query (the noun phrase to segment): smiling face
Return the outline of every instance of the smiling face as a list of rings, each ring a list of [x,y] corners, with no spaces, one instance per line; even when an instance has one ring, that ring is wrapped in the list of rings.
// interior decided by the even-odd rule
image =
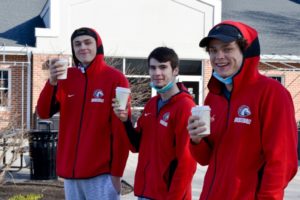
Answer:
[[[208,47],[208,51],[210,58],[211,63],[215,72],[217,72],[221,77],[226,78],[236,73],[240,68],[242,64],[243,60],[243,55],[236,41],[228,43],[225,43],[221,41],[216,39],[212,39],[209,43]]]
[[[157,60],[153,58],[150,58],[149,63],[149,73],[151,80],[155,87],[162,88],[167,85],[170,81],[174,81],[178,73],[179,70],[177,66],[174,70],[173,70],[171,66],[171,62],[170,61],[164,62],[160,62]]]
[[[75,37],[72,42],[73,47],[76,58],[85,66],[86,66],[92,62],[95,57],[97,52],[96,41],[94,38],[88,35],[83,35],[81,36]]]

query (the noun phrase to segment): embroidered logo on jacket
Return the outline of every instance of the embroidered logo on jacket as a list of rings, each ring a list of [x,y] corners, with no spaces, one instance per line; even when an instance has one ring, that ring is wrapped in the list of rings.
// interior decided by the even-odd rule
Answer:
[[[92,97],[91,102],[102,103],[104,102],[104,99],[102,98],[104,95],[102,90],[100,89],[96,89],[93,94],[93,99]]]
[[[238,115],[241,117],[246,117],[252,114],[251,113],[251,112],[249,107],[245,105],[242,105],[238,110]]]
[[[144,116],[146,117],[152,114],[149,112],[147,113],[145,113]]]
[[[166,112],[168,113],[165,113],[160,121],[160,125],[161,124],[166,127],[168,126],[168,119],[169,121],[170,112]]]
[[[238,116],[240,117],[236,117],[234,120],[235,124],[236,123],[252,124],[251,123],[252,120],[248,118],[245,118],[251,115],[251,112],[249,107],[245,105],[243,105],[239,107],[238,112]]]

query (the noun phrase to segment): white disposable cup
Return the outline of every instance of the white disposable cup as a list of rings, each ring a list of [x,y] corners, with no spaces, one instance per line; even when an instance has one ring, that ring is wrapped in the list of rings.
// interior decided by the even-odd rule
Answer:
[[[69,61],[67,59],[61,58],[58,60],[57,60],[55,64],[58,65],[64,66],[64,73],[60,75],[57,76],[57,79],[62,80],[67,78],[67,72]]]
[[[130,89],[128,88],[121,87],[117,87],[116,90],[116,98],[119,104],[119,109],[121,110],[125,110],[126,108],[126,107],[130,93]]]
[[[201,135],[206,136],[210,134],[210,112],[211,110],[209,106],[197,106],[193,107],[191,111],[193,116],[199,116],[200,120],[204,121],[205,122],[205,126],[206,130],[200,134],[198,135]]]

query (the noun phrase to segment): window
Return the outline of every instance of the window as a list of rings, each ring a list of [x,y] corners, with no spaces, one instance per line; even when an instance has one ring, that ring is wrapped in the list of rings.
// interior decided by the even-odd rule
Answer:
[[[142,112],[144,107],[147,102],[151,97],[152,96],[151,93],[152,92],[149,84],[150,82],[150,77],[142,76],[143,77],[133,76],[127,76],[128,79],[130,83],[131,91],[131,97],[132,115],[131,117],[133,124],[136,124],[137,120],[140,116]]]
[[[125,74],[130,83],[131,89],[131,101],[133,109],[142,109],[147,101],[152,97],[152,93],[153,91],[149,85],[150,81],[149,71],[147,58],[132,58],[110,57],[105,57],[106,63],[116,68],[120,71]],[[185,82],[189,87],[190,90],[194,95],[197,102],[199,101],[199,88],[200,78],[199,78],[202,74],[202,60],[180,60],[179,74],[181,77],[186,76]],[[196,81],[192,80],[196,75]]]
[[[3,108],[7,107],[8,105],[8,100],[9,86],[9,82],[8,78],[9,76],[9,72],[8,70],[4,70],[0,69],[0,109]]]
[[[126,59],[126,74],[135,75],[148,75],[149,72],[148,67],[147,59]]]
[[[150,81],[150,78],[145,78],[147,77],[142,78],[132,77],[127,77],[130,83],[131,89],[131,99],[132,107],[144,107],[146,103],[151,97],[151,89],[149,85]]]
[[[281,76],[271,76],[269,77],[278,81],[282,84],[283,84],[283,77]]]
[[[114,67],[120,71],[123,72],[123,60],[122,58],[114,57],[105,57],[105,62],[109,65]]]
[[[179,74],[182,75],[194,75],[192,76],[198,75],[198,76],[202,75],[202,63],[201,61],[191,60],[180,60],[179,66],[180,64],[179,70]]]

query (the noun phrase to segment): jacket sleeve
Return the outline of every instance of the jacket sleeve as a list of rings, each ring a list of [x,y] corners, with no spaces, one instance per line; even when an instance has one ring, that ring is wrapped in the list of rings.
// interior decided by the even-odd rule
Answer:
[[[170,200],[174,200],[189,199],[191,196],[191,189],[192,179],[194,174],[196,170],[196,163],[191,154],[189,150],[189,135],[187,129],[187,124],[191,109],[195,104],[191,101],[187,101],[182,103],[183,106],[177,111],[176,117],[172,126],[174,126],[176,151],[176,163],[177,165],[175,169],[174,174],[171,180],[169,190],[168,196],[166,199]]]
[[[265,96],[262,102],[261,115],[262,133],[262,139],[263,153],[265,161],[264,166],[261,170],[261,180],[260,187],[258,191],[256,199],[261,200],[282,200],[284,195],[284,190],[288,184],[288,183],[296,174],[298,165],[297,152],[297,129],[293,104],[292,99],[288,91],[284,89],[278,88]]]
[[[213,149],[213,142],[215,139],[215,137],[213,137],[213,134],[209,134],[209,136],[202,138],[199,144],[195,144],[192,140],[190,140],[189,147],[191,153],[193,157],[200,165],[204,166],[209,164],[212,155]],[[209,101],[210,95],[209,93],[205,100],[204,105],[209,105]]]
[[[119,119],[117,117],[114,113],[113,109],[111,106],[112,119],[111,123],[112,137],[112,152],[111,171],[111,175],[121,177],[122,178],[129,152],[129,142],[126,133],[125,128],[122,121]],[[122,78],[117,86],[126,87],[128,88],[129,86],[128,80],[124,77],[122,77]],[[129,108],[129,113],[131,112],[130,109],[130,105]],[[112,90],[115,91],[115,88]]]
[[[141,133],[137,132],[134,128],[131,121],[130,120],[129,118],[126,122],[123,122],[123,123],[125,127],[128,138],[131,144],[132,145],[130,149],[131,149],[132,152],[138,152],[139,150],[139,148],[141,140]]]
[[[201,140],[199,144],[197,144],[193,143],[190,139],[189,148],[191,153],[193,157],[199,164],[203,166],[208,165],[212,155],[213,147],[210,140],[211,136],[208,136],[202,139]]]
[[[39,117],[43,119],[47,119],[52,117],[55,113],[59,111],[59,103],[56,98],[57,88],[57,86],[53,86],[47,81],[43,89],[42,90],[38,99],[37,104],[36,110]]]

